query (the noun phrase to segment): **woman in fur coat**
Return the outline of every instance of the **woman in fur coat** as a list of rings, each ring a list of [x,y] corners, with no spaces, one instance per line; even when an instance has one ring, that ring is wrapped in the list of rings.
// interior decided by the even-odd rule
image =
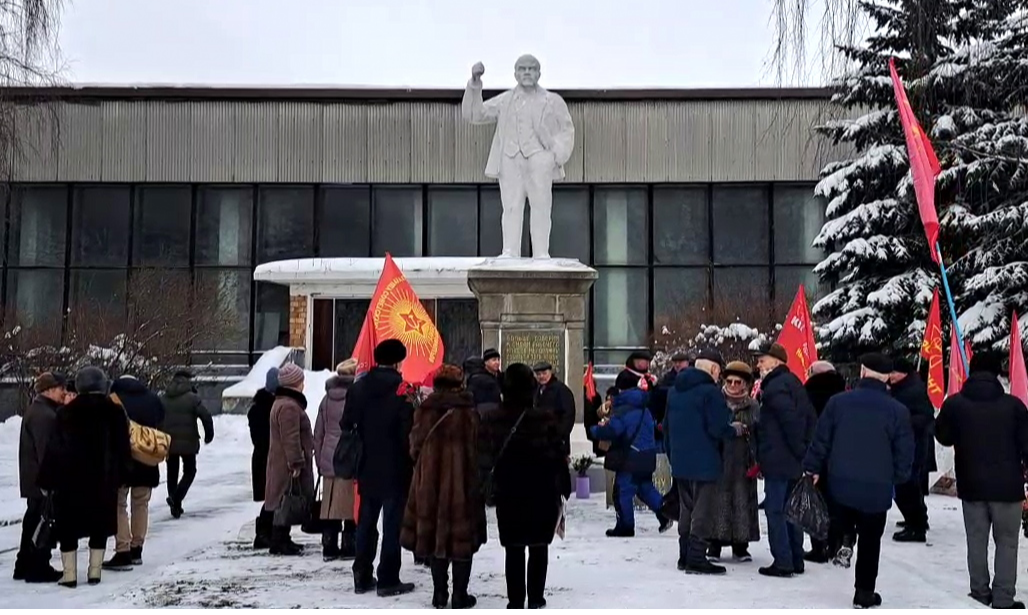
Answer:
[[[464,380],[462,370],[454,365],[444,365],[434,375],[434,390],[415,411],[413,427],[410,437],[411,456],[416,462],[401,531],[401,545],[420,558],[430,561],[434,588],[432,604],[435,608],[446,608],[448,600],[448,571],[452,561],[453,575],[452,608],[474,608],[477,599],[467,593],[473,557],[481,545],[481,527],[485,522],[484,505],[480,497],[477,444],[479,419],[472,394],[462,389]]]

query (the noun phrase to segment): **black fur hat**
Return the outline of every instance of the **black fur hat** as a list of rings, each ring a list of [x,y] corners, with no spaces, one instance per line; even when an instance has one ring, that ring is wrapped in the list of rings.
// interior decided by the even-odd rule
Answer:
[[[374,360],[377,365],[382,365],[387,366],[396,365],[404,361],[407,355],[407,350],[401,341],[397,339],[388,339],[379,343],[374,350]]]
[[[110,382],[104,371],[96,367],[85,367],[76,374],[75,381],[75,389],[79,395],[95,394],[104,395],[109,394]]]

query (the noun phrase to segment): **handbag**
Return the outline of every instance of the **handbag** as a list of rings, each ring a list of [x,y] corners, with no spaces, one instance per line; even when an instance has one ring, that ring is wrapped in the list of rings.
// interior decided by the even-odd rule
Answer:
[[[289,483],[274,513],[273,525],[288,527],[298,525],[302,525],[310,520],[313,498],[304,492],[301,482],[296,478],[290,477]]]
[[[52,494],[48,494],[45,499],[42,507],[40,520],[37,524],[32,535],[32,543],[37,549],[46,550],[53,548],[56,536]]]
[[[319,473],[318,482],[315,489],[315,494],[320,494],[320,498],[316,496],[312,501],[310,513],[306,521],[301,524],[301,532],[307,534],[318,535],[322,534],[329,529],[330,520],[321,519],[320,512],[322,508],[324,495],[323,486],[323,479]]]
[[[164,432],[154,428],[142,425],[131,419],[126,412],[126,417],[129,424],[129,436],[131,455],[135,461],[148,466],[155,467],[166,461],[170,450],[171,436]],[[112,393],[110,396],[111,400],[124,410],[124,406],[117,394]]]
[[[332,460],[335,476],[347,480],[355,480],[362,459],[363,447],[360,437],[356,430],[344,428],[334,451]]]
[[[566,519],[567,521],[566,511],[567,499],[562,496],[560,504],[558,518],[555,530],[555,537],[559,537],[562,541],[565,537],[566,531]]]
[[[483,494],[484,500],[487,506],[491,507],[495,506],[496,489],[495,488],[495,471],[498,464],[525,416],[528,410],[522,412],[517,420],[512,427],[501,446],[486,478],[483,483]]]
[[[615,473],[625,471],[629,463],[629,457],[634,445],[636,439],[641,430],[646,415],[641,414],[640,419],[634,432],[631,437],[624,443],[619,442],[617,446],[612,446],[606,453],[604,460],[604,468]],[[646,412],[645,409],[640,412]]]

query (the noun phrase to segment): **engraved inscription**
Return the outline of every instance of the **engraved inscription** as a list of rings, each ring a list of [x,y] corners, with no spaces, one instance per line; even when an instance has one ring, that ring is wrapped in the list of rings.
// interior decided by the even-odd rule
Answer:
[[[564,368],[563,332],[537,331],[517,331],[503,330],[502,335],[501,351],[503,365],[507,366],[517,363],[523,363],[530,366],[541,361],[546,361],[552,364],[554,368],[554,373],[558,378],[565,379]]]

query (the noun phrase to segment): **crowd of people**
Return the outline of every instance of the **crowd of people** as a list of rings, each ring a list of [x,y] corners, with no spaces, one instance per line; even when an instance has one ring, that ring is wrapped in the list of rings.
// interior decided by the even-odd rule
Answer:
[[[55,583],[71,589],[78,585],[78,541],[88,540],[87,583],[99,584],[102,570],[124,571],[143,564],[143,550],[149,524],[149,505],[153,491],[161,482],[158,464],[142,462],[133,456],[129,424],[160,430],[171,437],[167,466],[168,505],[175,519],[183,514],[182,503],[196,473],[196,459],[200,446],[198,422],[202,422],[207,445],[214,439],[213,420],[192,386],[192,374],[185,371],[176,373],[167,391],[160,397],[133,376],[125,375],[111,382],[101,369],[87,366],[70,379],[60,374],[44,373],[33,382],[35,397],[23,414],[19,448],[19,484],[26,508],[13,578],[30,583]],[[50,564],[52,549],[59,546],[62,571],[55,570]],[[103,561],[110,537],[116,538],[113,557]],[[179,463],[186,469],[182,482],[177,481]]]
[[[760,540],[758,509],[764,509],[772,564],[758,569],[761,575],[782,580],[802,575],[807,564],[855,565],[855,608],[881,606],[876,586],[887,513],[895,500],[904,520],[893,541],[923,544],[928,539],[927,475],[933,469],[935,441],[954,448],[958,494],[963,504],[971,598],[994,608],[1025,608],[1015,598],[1017,555],[1028,452],[1028,407],[1002,389],[1000,363],[988,355],[974,356],[963,391],[946,399],[937,418],[923,381],[911,362],[878,354],[864,355],[853,386],[826,361],[810,366],[805,382],[790,370],[784,347],[770,343],[754,353],[754,362],[727,361],[714,349],[672,356],[673,369],[657,379],[648,352],[632,353],[603,399],[586,399],[585,420],[588,436],[611,476],[615,522],[607,537],[630,540],[635,534],[636,501],[653,511],[660,533],[678,524],[678,569],[688,574],[723,575],[724,547],[738,564],[752,561],[750,545]],[[254,501],[261,502],[253,547],[275,556],[299,556],[305,549],[290,536],[293,525],[321,535],[324,561],[352,560],[353,591],[387,597],[411,593],[415,586],[401,579],[401,550],[432,571],[432,607],[472,608],[477,602],[469,589],[474,555],[488,541],[486,507],[495,507],[499,543],[504,549],[508,608],[544,608],[549,544],[562,532],[563,508],[572,488],[568,465],[575,414],[574,394],[547,363],[502,365],[499,353],[491,349],[459,366],[443,364],[418,391],[404,382],[401,370],[407,351],[401,342],[390,338],[374,348],[375,367],[359,375],[354,359],[338,365],[313,422],[308,414],[304,370],[292,363],[270,370],[249,408]],[[134,458],[129,435],[130,422],[171,433],[167,462],[169,508],[176,519],[195,475],[202,423],[206,444],[213,440],[213,424],[186,372],[179,373],[161,396],[127,375],[110,383],[103,371],[86,367],[71,380],[48,372],[35,381],[36,396],[24,414],[19,458],[21,487],[27,506],[14,578],[76,587],[78,541],[89,540],[88,583],[99,583],[102,569],[122,570],[141,565],[151,493],[160,481],[159,468]],[[820,491],[829,516],[828,535],[814,537],[805,552],[803,531],[788,514],[790,496],[804,484]],[[659,456],[669,460],[672,489],[663,495],[653,483]],[[359,452],[352,475],[338,470],[339,448],[357,442]],[[316,504],[298,521],[288,499],[297,493]],[[53,537],[40,545],[40,519],[53,519]],[[990,532],[996,543],[994,579],[987,561]],[[50,550],[59,544],[63,570],[50,567]],[[109,537],[116,537],[113,558],[103,561]],[[758,484],[763,480],[764,500],[758,505]]]

